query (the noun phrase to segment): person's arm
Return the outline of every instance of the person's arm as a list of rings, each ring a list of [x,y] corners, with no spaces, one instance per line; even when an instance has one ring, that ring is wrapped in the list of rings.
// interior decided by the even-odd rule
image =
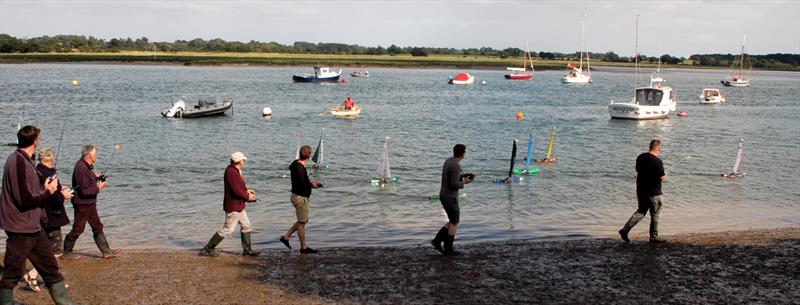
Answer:
[[[227,169],[225,177],[228,181],[230,188],[232,196],[240,200],[250,200],[250,194],[247,189],[245,185],[244,181],[241,175],[235,167],[231,167]]]
[[[663,162],[659,159],[658,165],[660,181],[665,181],[667,180],[667,176],[665,170],[663,166]]]

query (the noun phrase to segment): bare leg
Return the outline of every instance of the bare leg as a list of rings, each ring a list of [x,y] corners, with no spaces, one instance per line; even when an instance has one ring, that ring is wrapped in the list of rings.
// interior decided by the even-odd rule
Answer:
[[[308,247],[308,246],[305,239],[305,223],[296,223],[298,235],[301,245],[301,249],[309,248]]]
[[[287,232],[283,237],[285,240],[289,240],[294,232],[297,231],[298,223],[296,223],[292,225]]]
[[[456,234],[458,225],[456,224],[448,223],[444,226],[448,228],[448,235],[453,236],[457,235]]]

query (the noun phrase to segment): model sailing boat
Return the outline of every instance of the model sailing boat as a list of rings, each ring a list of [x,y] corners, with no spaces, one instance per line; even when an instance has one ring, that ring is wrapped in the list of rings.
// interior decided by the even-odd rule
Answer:
[[[370,180],[372,185],[377,186],[383,187],[387,185],[396,185],[399,181],[399,177],[393,176],[391,174],[389,158],[389,154],[388,143],[389,137],[386,137],[385,141],[379,162],[376,171],[377,177],[374,177]]]
[[[326,169],[330,167],[323,163],[324,159],[324,145],[323,138],[324,128],[322,128],[320,134],[319,142],[313,154],[311,160],[315,163],[310,167],[315,168],[319,168]]]
[[[752,71],[752,64],[748,55],[747,62],[749,67],[746,75],[743,73],[745,57],[744,49],[746,38],[746,34],[743,39],[740,56],[739,57],[739,67],[736,73],[724,80],[721,80],[721,82],[724,86],[745,87],[749,87],[752,79],[751,75]],[[730,69],[733,70],[736,63],[736,61],[734,61]]]
[[[580,53],[579,66],[577,67],[571,64],[567,64],[567,69],[570,69],[570,72],[561,78],[562,83],[592,83],[590,68],[589,53],[585,49],[585,14],[581,19],[581,27],[582,31],[581,38],[581,46]],[[583,70],[584,52],[586,55],[587,70],[585,75]]]
[[[504,75],[505,79],[512,80],[529,80],[533,77],[533,73],[534,69],[532,63],[532,58],[528,50],[528,46],[526,41],[525,44],[525,52],[522,65],[522,68],[510,67],[505,68],[511,72],[508,74]],[[529,73],[526,68],[527,63],[531,69]]]
[[[531,167],[531,162],[533,159],[533,142],[532,133],[530,133],[528,140],[527,153],[524,168],[520,169],[513,169],[513,173],[517,175],[533,175],[539,172],[539,168]],[[513,160],[512,163],[513,165]]]
[[[720,174],[725,178],[736,178],[742,176],[743,176],[747,173],[737,171],[739,170],[739,168],[740,164],[743,158],[743,139],[740,139],[738,145],[737,155],[732,170],[732,172],[725,174],[726,173]]]
[[[551,130],[547,154],[544,159],[537,159],[536,162],[548,163],[552,162],[556,162],[558,159],[556,156],[552,155],[554,141],[555,127],[554,125],[551,129]]]

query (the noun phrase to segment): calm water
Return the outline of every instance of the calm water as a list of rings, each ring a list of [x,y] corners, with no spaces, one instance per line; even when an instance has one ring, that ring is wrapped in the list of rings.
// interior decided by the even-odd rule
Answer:
[[[319,174],[326,188],[313,192],[308,240],[315,246],[408,245],[424,244],[447,219],[438,202],[427,201],[426,196],[438,192],[441,165],[455,143],[465,143],[468,149],[462,168],[477,175],[477,182],[465,187],[459,240],[472,242],[495,240],[596,236],[612,236],[635,209],[634,159],[654,136],[664,141],[662,157],[671,179],[664,184],[663,234],[796,225],[800,217],[800,73],[760,72],[753,88],[720,88],[728,102],[723,105],[698,105],[697,98],[703,87],[718,87],[725,71],[667,70],[663,75],[677,91],[680,109],[689,112],[689,117],[642,122],[609,120],[606,106],[610,100],[625,101],[631,97],[632,70],[603,68],[593,73],[594,85],[574,86],[559,84],[560,72],[538,72],[533,81],[505,81],[501,71],[469,71],[477,77],[475,86],[446,85],[446,78],[457,70],[370,69],[371,78],[348,78],[347,85],[292,84],[291,74],[308,72],[310,68],[137,66],[116,65],[5,65],[0,66],[0,141],[13,143],[18,113],[23,112],[23,123],[43,127],[42,145],[56,147],[64,121],[66,125],[59,168],[63,181],[68,182],[81,145],[91,143],[100,147],[97,169],[108,167],[114,143],[122,146],[109,170],[109,186],[100,196],[99,210],[112,246],[144,249],[199,248],[222,223],[222,175],[230,153],[239,149],[249,157],[244,173],[247,184],[258,192],[259,201],[246,208],[255,229],[253,238],[260,248],[281,248],[276,240],[295,220],[289,199],[290,180],[285,178],[299,142],[316,146],[320,129],[325,128],[325,158],[332,166]],[[534,132],[536,157],[543,157],[551,125],[558,128],[555,151],[560,160],[554,164],[538,165],[542,173],[513,186],[497,185],[490,181],[507,173],[512,139],[518,138],[523,157],[528,133]],[[196,94],[234,99],[234,116],[197,119],[164,119],[159,114],[175,94]],[[392,172],[402,178],[399,186],[381,190],[369,184],[386,136],[390,137]],[[339,120],[320,114],[349,95],[363,106],[362,116],[355,121]],[[745,138],[744,179],[722,180],[718,174],[731,168],[739,138]],[[94,250],[89,232],[79,240],[79,247]],[[225,248],[238,249],[237,235],[223,242]],[[273,118],[261,118],[261,108],[272,107]],[[647,220],[634,230],[637,237],[645,234]],[[5,146],[0,151],[4,158],[14,148]],[[68,82],[78,78],[80,85],[73,89]],[[515,113],[524,112],[525,120],[516,121]]]

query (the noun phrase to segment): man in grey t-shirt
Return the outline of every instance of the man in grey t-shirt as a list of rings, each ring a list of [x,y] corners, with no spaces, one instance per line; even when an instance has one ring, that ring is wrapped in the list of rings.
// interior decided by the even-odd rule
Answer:
[[[459,163],[464,157],[466,147],[462,144],[456,144],[453,149],[453,157],[447,159],[443,166],[440,193],[439,192],[440,200],[449,220],[447,224],[441,228],[431,243],[435,248],[446,255],[456,255],[459,253],[453,250],[453,244],[459,221],[460,214],[458,202],[458,190],[463,188],[465,184],[472,183],[472,177],[462,177],[461,170]],[[443,250],[441,244],[444,241],[444,248]]]

